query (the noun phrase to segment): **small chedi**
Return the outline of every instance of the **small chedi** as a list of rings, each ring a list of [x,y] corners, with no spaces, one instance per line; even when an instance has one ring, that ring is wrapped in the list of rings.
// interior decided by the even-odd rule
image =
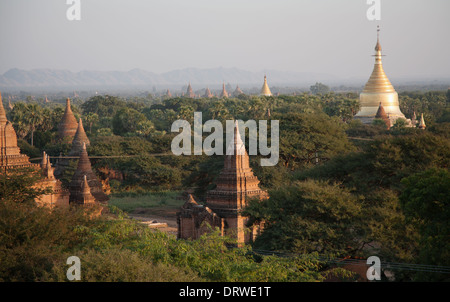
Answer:
[[[216,188],[207,192],[205,205],[201,205],[190,195],[185,203],[177,214],[178,232],[178,238],[183,239],[196,239],[206,232],[208,232],[210,227],[219,229],[222,235],[228,235],[236,239],[238,245],[240,245],[251,242],[261,233],[262,225],[247,226],[248,218],[242,216],[241,211],[247,204],[248,200],[251,198],[263,199],[268,198],[267,192],[260,189],[259,182],[249,165],[249,157],[245,149],[245,146],[240,136],[238,126],[236,121],[234,132],[234,140],[228,147],[225,157],[224,167],[216,181]]]

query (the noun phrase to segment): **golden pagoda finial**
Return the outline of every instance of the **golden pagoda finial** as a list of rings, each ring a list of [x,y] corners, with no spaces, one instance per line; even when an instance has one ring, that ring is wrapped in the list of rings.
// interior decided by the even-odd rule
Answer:
[[[378,24],[377,26],[377,43],[375,48],[375,52],[376,50],[377,52],[382,50],[381,45],[379,41],[379,37],[380,29]]]

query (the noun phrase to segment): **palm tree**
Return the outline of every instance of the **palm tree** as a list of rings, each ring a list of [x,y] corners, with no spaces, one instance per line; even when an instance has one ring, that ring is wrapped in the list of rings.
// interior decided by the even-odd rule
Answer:
[[[28,125],[31,132],[31,145],[34,146],[34,131],[43,123],[44,119],[43,111],[42,107],[36,104],[28,104],[24,113],[24,122]]]

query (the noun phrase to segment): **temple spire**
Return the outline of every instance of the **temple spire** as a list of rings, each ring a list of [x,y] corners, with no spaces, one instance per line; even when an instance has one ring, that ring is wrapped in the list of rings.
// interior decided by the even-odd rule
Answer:
[[[377,31],[377,42],[375,48],[375,62],[373,70],[371,75],[369,79],[364,88],[363,92],[376,93],[383,92],[381,93],[387,92],[391,92],[395,91],[394,87],[393,87],[384,71],[382,64],[382,55],[381,50],[382,50],[379,38],[379,34],[380,30],[378,26]]]

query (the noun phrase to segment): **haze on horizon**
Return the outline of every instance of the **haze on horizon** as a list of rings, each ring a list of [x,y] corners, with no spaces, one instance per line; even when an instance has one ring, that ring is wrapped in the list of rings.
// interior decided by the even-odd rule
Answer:
[[[380,38],[384,56],[383,63],[388,77],[450,77],[450,61],[449,56],[450,0],[401,0],[391,1],[381,0],[381,21],[369,21],[365,14],[370,7],[365,0],[244,0],[154,0],[150,1],[134,0],[81,0],[81,21],[68,21],[65,13],[70,6],[64,0],[1,0],[0,5],[0,34],[2,46],[0,52],[0,75],[12,68],[29,70],[39,68],[62,69],[77,72],[83,70],[116,71],[126,71],[137,68],[157,73],[192,67],[199,68],[232,67],[255,72],[270,70],[323,73],[343,78],[368,77],[373,67],[373,57],[377,25],[381,27]]]

